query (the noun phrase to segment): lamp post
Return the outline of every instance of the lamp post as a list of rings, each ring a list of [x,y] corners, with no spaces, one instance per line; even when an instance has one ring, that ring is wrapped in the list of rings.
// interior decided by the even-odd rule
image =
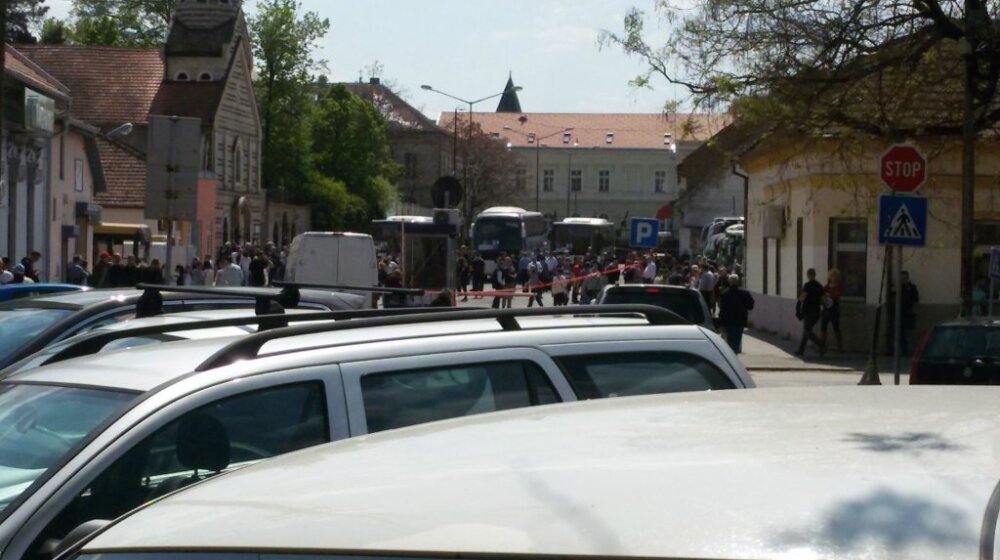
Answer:
[[[439,90],[427,84],[420,85],[422,90],[435,92],[457,101],[467,104],[469,108],[469,138],[471,138],[473,119],[473,106],[478,103],[501,96],[507,90],[475,100],[467,100]],[[472,208],[472,197],[468,192],[468,156],[467,153],[463,165],[463,185],[467,191],[465,196],[467,209],[465,213],[468,220],[472,220],[470,215]],[[517,86],[512,89],[515,92],[521,91],[523,88]]]
[[[560,130],[544,136],[538,136],[537,133],[530,133],[526,134],[515,130],[512,127],[504,125],[503,129],[523,136],[527,139],[533,134],[535,137],[534,141],[535,145],[536,158],[535,177],[536,188],[535,207],[536,212],[540,212],[540,153],[541,141],[559,134],[564,134],[572,132],[575,129],[571,127]]]

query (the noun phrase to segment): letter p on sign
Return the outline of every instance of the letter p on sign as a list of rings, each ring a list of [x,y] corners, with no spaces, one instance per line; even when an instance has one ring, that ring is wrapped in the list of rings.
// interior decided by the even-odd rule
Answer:
[[[659,221],[655,219],[637,218],[632,218],[630,226],[630,246],[641,248],[656,248],[658,243],[659,225]]]

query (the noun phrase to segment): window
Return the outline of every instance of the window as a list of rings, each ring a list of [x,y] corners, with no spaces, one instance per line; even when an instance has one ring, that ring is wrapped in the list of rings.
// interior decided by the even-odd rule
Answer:
[[[559,398],[543,371],[535,363],[523,361],[511,361],[480,364],[460,365],[450,367],[365,375],[361,380],[362,393],[369,433],[427,422],[515,408],[559,402]]]
[[[580,399],[588,399],[736,388],[728,376],[703,358],[694,355],[675,352],[641,352],[632,353],[593,354],[559,358],[558,361]]]
[[[207,72],[203,72],[199,77],[200,81],[210,81],[212,80],[212,76],[211,74]]]
[[[666,171],[661,170],[657,170],[654,174],[654,193],[665,193],[666,175]]]
[[[666,145],[670,145],[672,142],[672,134],[668,133],[664,133],[663,136],[663,144]]]
[[[324,387],[321,382],[307,382],[259,390],[224,399],[188,412],[133,447],[96,478],[38,537],[36,545],[53,538],[59,539],[83,522],[93,519],[112,519],[150,500],[198,481],[246,464],[330,441]]]
[[[571,171],[571,192],[582,192],[582,170],[575,169]]]
[[[411,152],[404,153],[404,161],[405,177],[412,179],[418,177],[417,155]]]
[[[176,81],[188,81],[189,77],[187,73],[185,72],[180,72],[176,74]]]
[[[610,192],[610,170],[599,170],[599,192],[603,192],[605,193]]]
[[[515,181],[516,189],[520,192],[524,192],[527,187],[527,172],[525,168],[520,167],[516,170]]]
[[[82,159],[74,159],[74,190],[77,192],[83,192],[84,188],[84,164]]]
[[[543,170],[542,185],[542,190],[546,192],[554,192],[554,182],[555,172],[552,168]]]
[[[570,132],[565,132],[563,135],[562,139],[564,144],[569,144],[572,136]]]
[[[243,180],[243,155],[242,144],[239,138],[237,138],[233,146],[233,159],[234,163],[233,166],[234,182],[237,184],[242,184]]]
[[[865,299],[866,293],[868,228],[866,219],[830,219],[830,268],[837,268],[841,274],[843,289],[843,296],[849,298]]]
[[[614,133],[612,132],[607,132],[606,135],[605,140],[606,144],[612,144],[614,140]]]
[[[535,133],[529,133],[527,136],[527,143],[531,144],[535,143],[536,137]]]

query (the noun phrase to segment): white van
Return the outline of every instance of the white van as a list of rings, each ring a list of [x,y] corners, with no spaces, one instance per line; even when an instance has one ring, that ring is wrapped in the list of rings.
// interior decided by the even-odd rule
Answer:
[[[291,243],[287,262],[286,281],[297,283],[369,287],[376,287],[378,283],[377,258],[373,239],[369,234],[338,232],[306,232],[296,236]],[[369,292],[356,292],[360,295],[371,296]]]

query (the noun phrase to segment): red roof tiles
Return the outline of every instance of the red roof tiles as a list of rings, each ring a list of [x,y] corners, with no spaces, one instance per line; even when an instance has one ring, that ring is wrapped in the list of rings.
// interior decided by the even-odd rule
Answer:
[[[548,148],[593,147],[627,149],[669,149],[671,145],[664,143],[664,135],[668,135],[670,142],[703,142],[723,128],[729,121],[729,115],[676,114],[519,113],[473,113],[473,121],[489,134],[495,133],[505,138],[515,147],[535,147],[535,142],[528,142],[528,135],[534,134],[536,139],[552,135],[541,142]],[[439,125],[449,131],[455,115],[451,112],[441,113]],[[572,127],[569,142],[564,143],[562,131]],[[459,119],[466,118],[460,114]]]
[[[111,207],[126,208],[140,208],[144,206],[144,195],[146,180],[146,165],[143,158],[118,145],[102,139],[97,139],[98,149],[103,166],[107,187],[107,191],[95,193],[95,200],[100,204]]]
[[[13,76],[34,89],[52,96],[66,98],[69,92],[66,86],[18,51],[15,47],[8,45],[6,49],[5,64],[5,72]]]
[[[22,53],[68,87],[72,102],[72,113],[75,117],[103,128],[128,122],[145,123],[151,106],[163,79],[164,65],[160,50],[147,48],[124,48],[54,45],[25,45],[17,47]]]

